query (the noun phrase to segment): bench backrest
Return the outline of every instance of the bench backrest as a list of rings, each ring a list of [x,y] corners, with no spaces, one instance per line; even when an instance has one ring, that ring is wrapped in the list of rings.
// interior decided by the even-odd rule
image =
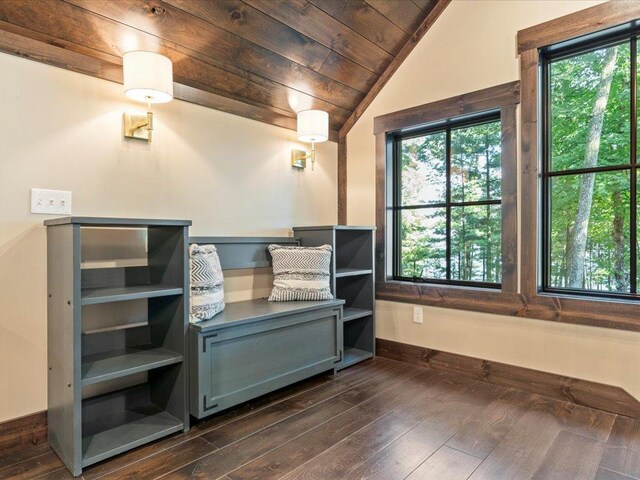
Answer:
[[[300,245],[300,239],[292,237],[190,237],[189,243],[202,245],[215,244],[221,264],[223,270],[242,269],[251,269],[271,266],[271,257],[267,249],[269,245],[274,244],[292,246],[296,246]]]

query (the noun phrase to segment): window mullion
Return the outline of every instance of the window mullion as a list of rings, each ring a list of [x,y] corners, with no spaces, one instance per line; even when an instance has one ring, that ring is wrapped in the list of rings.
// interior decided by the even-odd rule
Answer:
[[[446,212],[446,279],[451,280],[451,130],[449,127],[446,131],[446,157],[445,161],[446,167],[446,205],[447,203]]]
[[[401,141],[396,138],[393,145],[394,153],[393,175],[394,179],[393,186],[393,202],[394,206],[402,206],[402,154]],[[401,275],[402,235],[402,210],[394,209],[393,216],[393,230],[394,242],[397,247],[393,249],[393,268],[394,276]]]
[[[551,269],[550,226],[551,209],[550,186],[551,179],[549,173],[551,170],[551,147],[549,138],[549,134],[551,130],[550,101],[550,92],[551,88],[550,71],[548,61],[544,61],[542,67],[542,75],[544,84],[542,106],[543,123],[542,142],[543,153],[542,168],[542,180],[541,191],[542,203],[541,236],[541,246],[540,250],[542,259],[540,272],[541,276],[540,283],[537,283],[538,287],[542,284],[542,289],[548,289],[551,285],[550,281],[551,279],[550,273]]]
[[[636,168],[637,160],[637,40],[631,37],[630,44],[631,57],[630,66],[631,111],[630,140],[630,160],[631,164],[630,179],[630,284],[631,294],[637,293],[637,172]]]

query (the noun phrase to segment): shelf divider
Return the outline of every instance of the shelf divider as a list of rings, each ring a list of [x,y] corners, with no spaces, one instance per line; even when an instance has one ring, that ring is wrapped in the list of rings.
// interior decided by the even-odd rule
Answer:
[[[372,269],[348,268],[336,268],[336,277],[341,278],[351,276],[358,276],[367,275],[372,273]]]
[[[372,357],[374,356],[373,352],[365,351],[357,348],[351,347],[345,347],[344,353],[343,364],[345,368],[351,365]]]
[[[144,347],[142,348],[133,348],[112,352],[88,355],[82,358],[82,387],[146,371],[184,361],[182,355],[162,347]]]
[[[121,423],[106,430],[84,436],[82,440],[82,467],[86,467],[111,457],[183,429],[184,423],[165,411],[159,409],[145,413],[131,413],[123,417]]]
[[[368,316],[373,315],[373,311],[368,309],[363,309],[351,307],[347,307],[349,308],[344,308],[343,315],[343,321],[346,322]]]
[[[160,284],[155,285],[148,285],[119,287],[97,288],[86,288],[82,289],[82,305],[88,305],[140,299],[179,295],[183,294],[183,288]]]

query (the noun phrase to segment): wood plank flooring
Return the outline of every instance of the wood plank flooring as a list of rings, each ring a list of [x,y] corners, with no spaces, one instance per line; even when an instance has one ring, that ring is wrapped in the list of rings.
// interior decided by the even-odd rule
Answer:
[[[294,480],[348,479],[415,480],[519,480],[523,479],[610,480],[640,479],[640,421],[517,390],[378,357],[334,375],[321,375],[253,401],[196,424],[188,433],[175,435],[88,468],[83,474],[83,479],[143,479]],[[0,451],[0,478],[73,479],[46,443],[18,451]]]

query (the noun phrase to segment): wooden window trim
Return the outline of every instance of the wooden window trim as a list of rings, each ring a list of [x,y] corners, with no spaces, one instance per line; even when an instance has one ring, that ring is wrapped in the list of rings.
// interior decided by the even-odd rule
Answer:
[[[538,230],[539,208],[539,170],[540,164],[539,133],[539,48],[627,23],[640,18],[640,2],[611,1],[518,32],[518,49],[521,55],[521,207],[521,296],[528,306],[523,312],[524,316],[627,330],[640,331],[640,306],[636,300],[589,299],[539,292],[539,234]]]
[[[537,293],[537,254],[538,151],[537,144],[538,127],[537,116],[538,49],[534,48],[521,53],[521,82],[514,82],[385,115],[374,119],[374,131],[376,139],[376,299],[410,303],[568,323],[636,331],[640,331],[639,305],[633,301],[605,301]],[[401,129],[453,117],[497,108],[501,108],[502,132],[509,140],[503,143],[503,161],[502,170],[503,250],[503,282],[501,290],[414,283],[391,280],[390,256],[386,256],[391,240],[391,229],[386,228],[388,213],[388,197],[387,184],[392,185],[387,164],[387,134]],[[517,219],[516,109],[521,95],[520,115],[521,123],[521,232],[518,236]],[[520,268],[518,269],[518,247],[520,251]],[[600,30],[608,27],[600,25]]]
[[[376,261],[376,298],[380,299],[510,315],[516,315],[524,308],[518,292],[517,245],[517,176],[516,111],[519,100],[519,81],[505,84],[381,116],[374,119],[374,132],[376,136],[376,222],[377,226]],[[502,134],[502,251],[502,289],[495,289],[398,281],[392,279],[391,250],[392,243],[391,210],[392,171],[390,150],[392,143],[392,134],[401,130],[457,117],[492,110],[500,110]]]
[[[453,177],[454,157],[453,144],[454,132],[496,122],[502,127],[500,108],[479,114],[471,118],[461,117],[453,118],[444,125],[440,123],[429,125],[425,128],[392,134],[388,141],[392,143],[393,158],[387,160],[393,163],[394,171],[392,177],[395,195],[390,201],[391,217],[394,227],[394,239],[392,253],[394,261],[392,279],[402,282],[412,282],[476,288],[486,288],[501,290],[502,281],[467,280],[455,277],[453,256],[453,226],[454,211],[461,207],[463,213],[465,208],[479,206],[479,202],[491,202],[482,206],[501,208],[501,191],[497,198],[491,195],[484,198],[473,200],[462,198],[454,199]],[[444,278],[423,277],[419,279],[414,276],[403,275],[401,230],[400,226],[404,214],[410,212],[434,212],[433,208],[442,211],[446,232],[443,238],[446,252],[444,258]],[[445,158],[443,172],[445,187],[443,197],[437,202],[415,202],[406,209],[407,204],[401,199],[403,186],[401,167],[402,161],[400,157],[403,143],[407,139],[424,138],[431,135],[443,135],[445,144],[443,153]],[[503,139],[501,134],[496,140],[502,147]],[[503,269],[501,261],[500,278]]]

